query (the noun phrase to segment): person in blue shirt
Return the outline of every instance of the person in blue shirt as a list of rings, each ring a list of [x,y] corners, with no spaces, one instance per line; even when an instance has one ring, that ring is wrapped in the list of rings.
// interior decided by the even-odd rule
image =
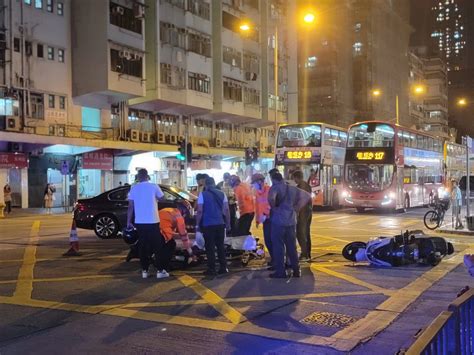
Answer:
[[[456,180],[452,179],[452,189],[451,193],[453,217],[455,218],[455,229],[462,229],[464,228],[461,221],[461,214],[462,198],[462,194],[460,189]]]

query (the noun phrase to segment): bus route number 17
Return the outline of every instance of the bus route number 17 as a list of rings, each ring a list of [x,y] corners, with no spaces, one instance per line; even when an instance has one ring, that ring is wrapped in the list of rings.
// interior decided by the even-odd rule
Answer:
[[[385,152],[357,152],[356,156],[358,160],[383,160],[385,155]]]

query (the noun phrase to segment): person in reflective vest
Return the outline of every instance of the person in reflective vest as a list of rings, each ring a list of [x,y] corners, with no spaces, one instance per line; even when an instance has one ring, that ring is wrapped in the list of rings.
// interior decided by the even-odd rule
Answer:
[[[270,205],[268,201],[268,195],[270,188],[265,182],[265,178],[261,173],[257,173],[252,176],[252,186],[255,191],[255,213],[256,225],[257,229],[261,224],[263,227],[264,241],[270,255],[269,265],[272,266],[272,259],[273,253],[272,249],[271,234],[270,209]]]
[[[255,214],[254,199],[251,188],[247,183],[243,183],[237,175],[233,175],[231,178],[230,183],[234,191],[238,206],[238,210],[240,215],[237,224],[235,233],[233,233],[233,236],[240,236],[249,235],[252,233],[250,231],[252,222]]]

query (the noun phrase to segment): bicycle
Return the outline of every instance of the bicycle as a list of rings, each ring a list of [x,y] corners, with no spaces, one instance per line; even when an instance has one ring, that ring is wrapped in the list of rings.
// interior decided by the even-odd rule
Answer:
[[[450,199],[440,199],[435,196],[435,201],[432,205],[433,209],[427,211],[424,217],[424,224],[426,228],[430,230],[434,230],[439,227],[443,224],[446,211],[450,208]]]

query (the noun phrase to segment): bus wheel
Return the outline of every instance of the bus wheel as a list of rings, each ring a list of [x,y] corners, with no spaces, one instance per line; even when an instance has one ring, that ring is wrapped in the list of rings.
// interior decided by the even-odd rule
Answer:
[[[365,210],[365,208],[363,207],[356,207],[357,212],[359,213],[363,213]]]
[[[406,195],[404,201],[404,209],[406,210],[410,208],[410,199],[408,195]]]
[[[335,209],[339,209],[340,207],[339,199],[339,195],[337,191],[335,191],[333,192],[332,201],[332,208]]]

